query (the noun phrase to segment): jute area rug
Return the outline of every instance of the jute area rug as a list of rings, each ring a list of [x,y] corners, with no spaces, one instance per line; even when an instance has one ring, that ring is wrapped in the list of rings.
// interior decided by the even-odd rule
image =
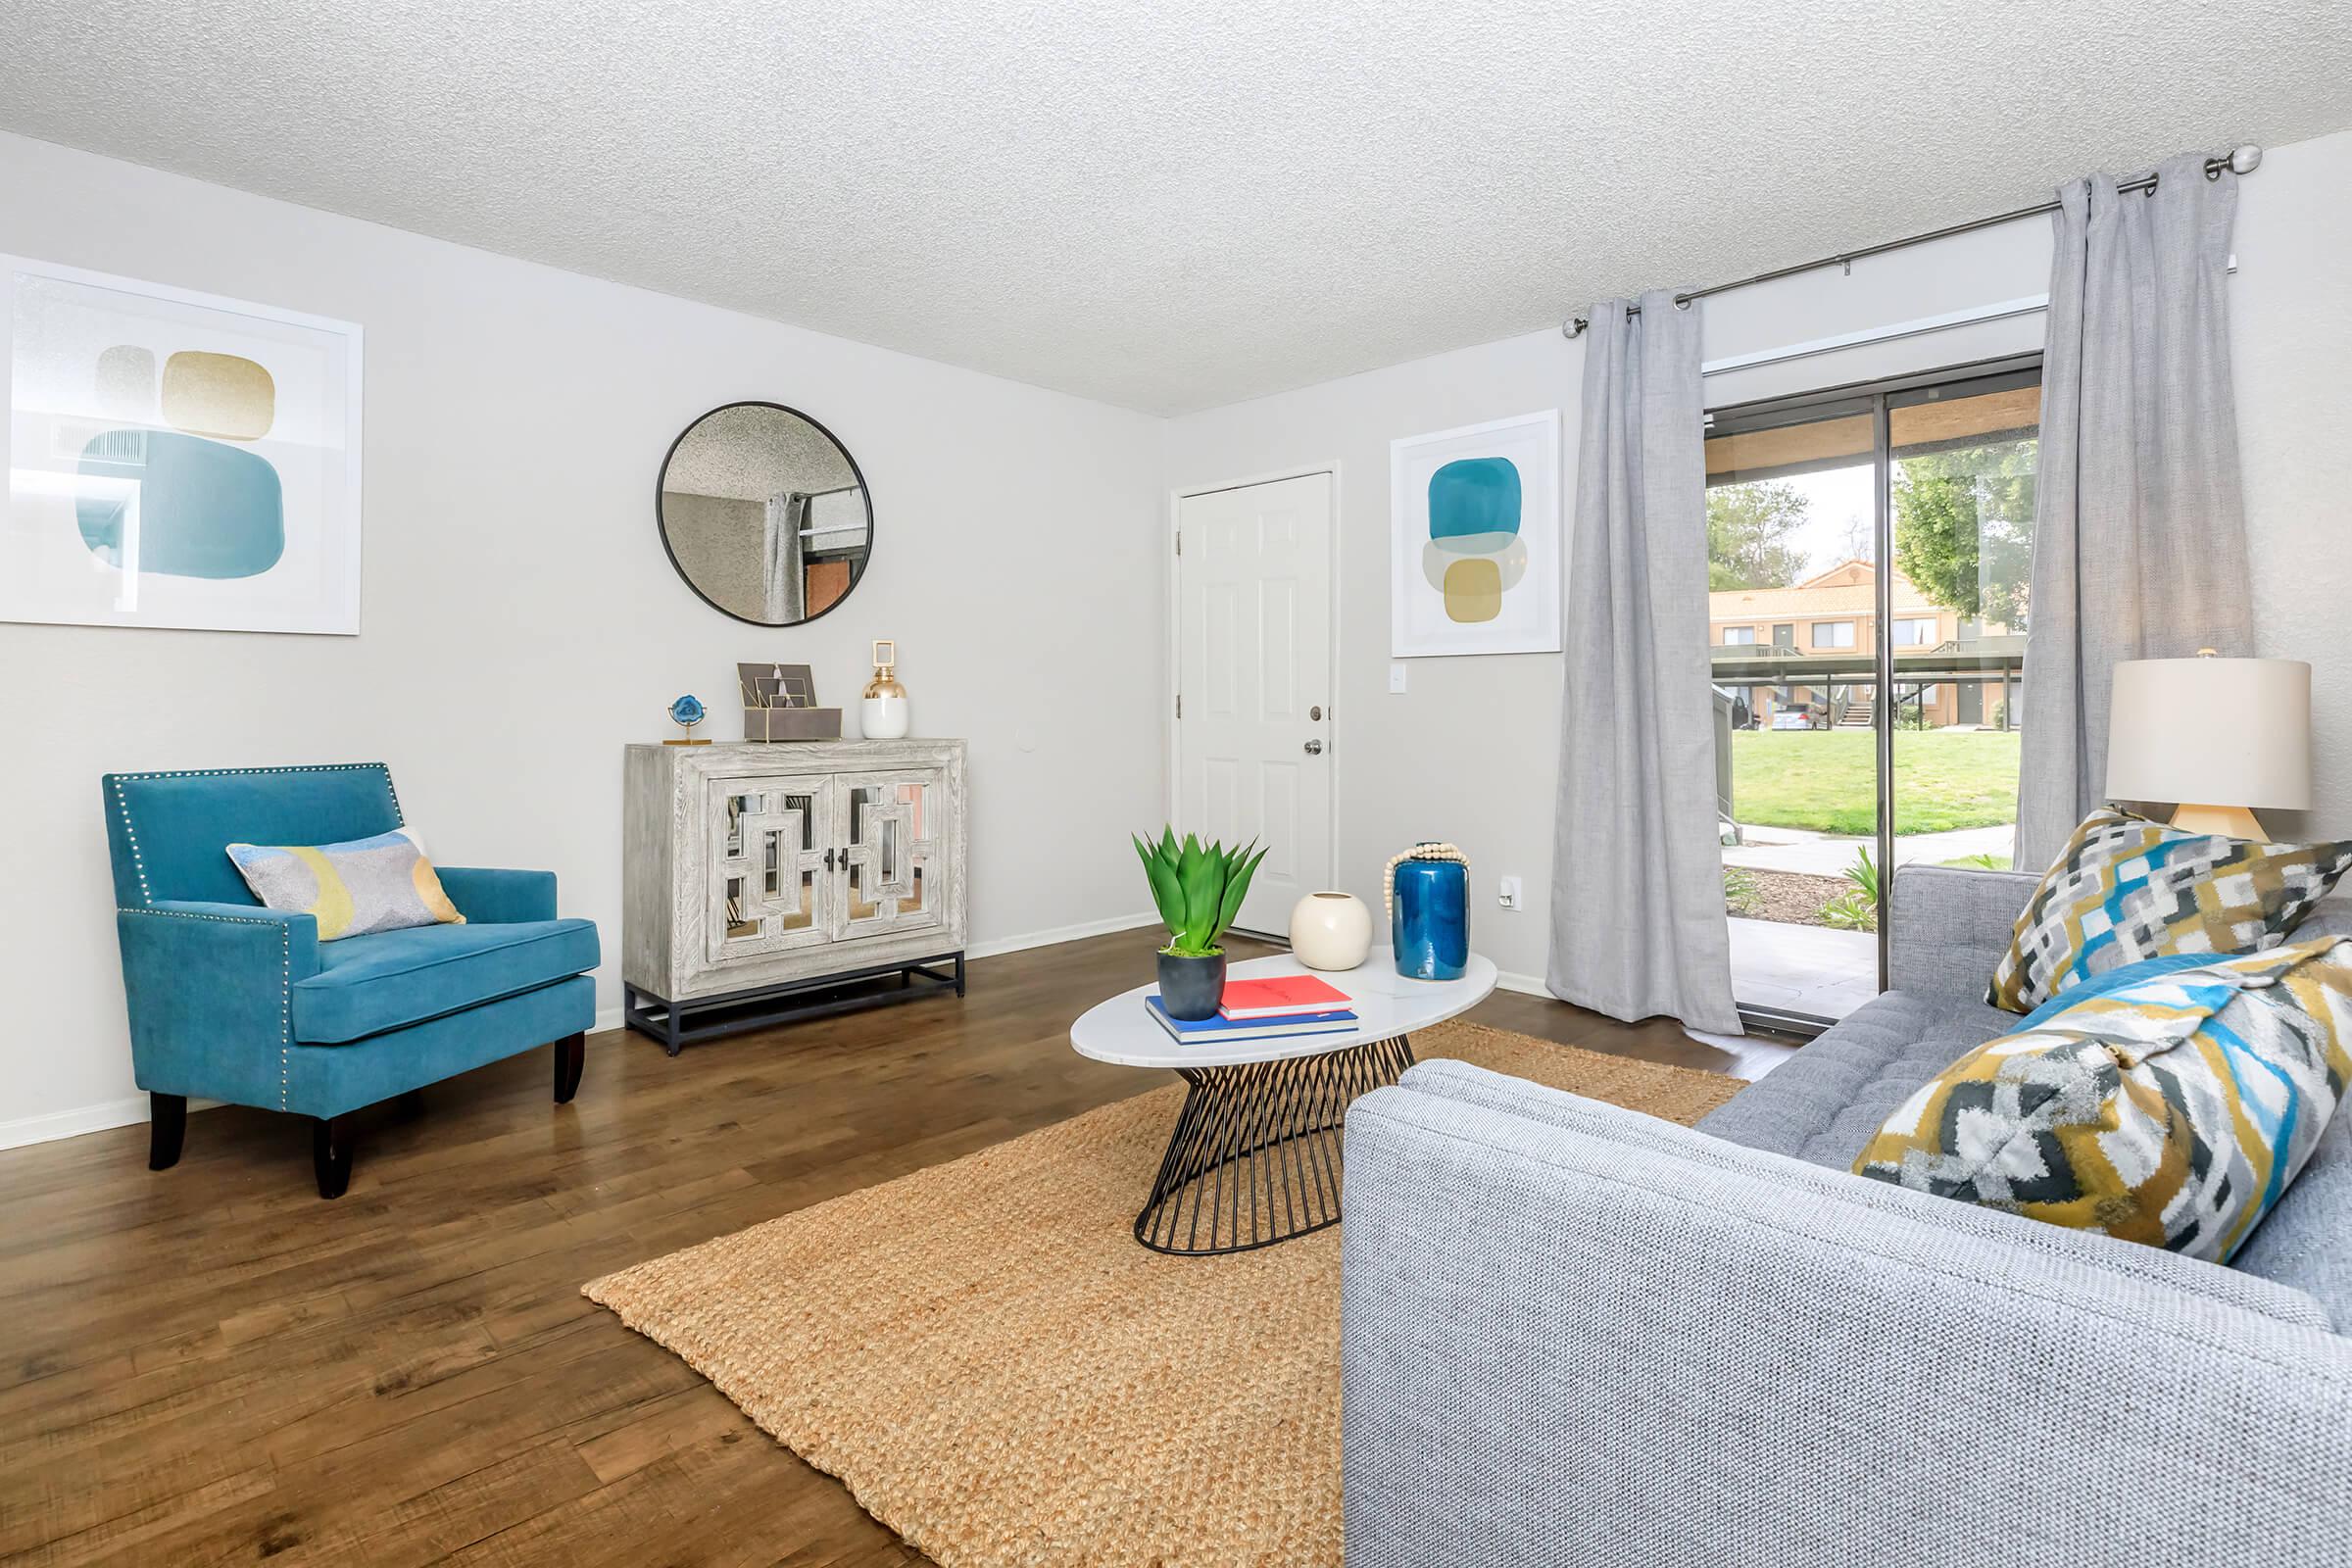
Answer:
[[[939,1165],[594,1280],[583,1293],[699,1370],[764,1431],[846,1485],[864,1509],[946,1568],[1112,1564],[1174,1568],[1340,1564],[1340,1235],[1335,1228],[1256,1251],[1220,1257],[1167,1257],[1140,1248],[1130,1232],[1182,1099],[1172,1085]],[[1690,1124],[1743,1087],[1728,1077],[1601,1054],[1457,1021],[1414,1036],[1416,1054],[1460,1059]]]

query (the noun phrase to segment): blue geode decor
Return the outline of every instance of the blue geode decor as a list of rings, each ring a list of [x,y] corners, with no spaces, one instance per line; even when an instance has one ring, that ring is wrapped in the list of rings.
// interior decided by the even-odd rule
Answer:
[[[683,737],[663,743],[674,746],[698,746],[710,743],[691,736],[691,728],[707,718],[707,709],[698,697],[688,694],[676,698],[667,708],[668,716],[684,731]]]

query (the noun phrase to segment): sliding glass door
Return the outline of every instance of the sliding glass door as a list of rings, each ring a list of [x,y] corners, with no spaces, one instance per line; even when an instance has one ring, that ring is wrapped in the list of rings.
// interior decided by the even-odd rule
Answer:
[[[1710,575],[1709,645],[1717,731],[1719,825],[1736,994],[1752,1023],[1803,1030],[1835,1022],[1884,988],[1886,961],[1882,905],[1891,866],[1924,861],[2006,864],[2015,799],[2018,679],[2023,665],[2039,368],[2030,360],[1717,411],[1706,442]]]

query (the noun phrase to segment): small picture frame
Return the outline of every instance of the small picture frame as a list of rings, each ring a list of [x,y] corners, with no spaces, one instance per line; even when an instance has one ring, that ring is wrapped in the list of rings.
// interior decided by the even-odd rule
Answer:
[[[748,710],[770,709],[811,709],[817,706],[810,665],[803,664],[738,662],[739,687],[744,708]]]

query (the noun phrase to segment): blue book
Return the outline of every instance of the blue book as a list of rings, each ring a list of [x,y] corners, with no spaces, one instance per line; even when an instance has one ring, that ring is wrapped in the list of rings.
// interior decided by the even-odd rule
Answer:
[[[1177,1021],[1169,1017],[1156,992],[1146,997],[1147,1010],[1175,1040],[1187,1044],[1229,1043],[1352,1031],[1358,1022],[1356,1012],[1345,1009],[1272,1019],[1231,1019],[1221,1015],[1200,1020]]]

